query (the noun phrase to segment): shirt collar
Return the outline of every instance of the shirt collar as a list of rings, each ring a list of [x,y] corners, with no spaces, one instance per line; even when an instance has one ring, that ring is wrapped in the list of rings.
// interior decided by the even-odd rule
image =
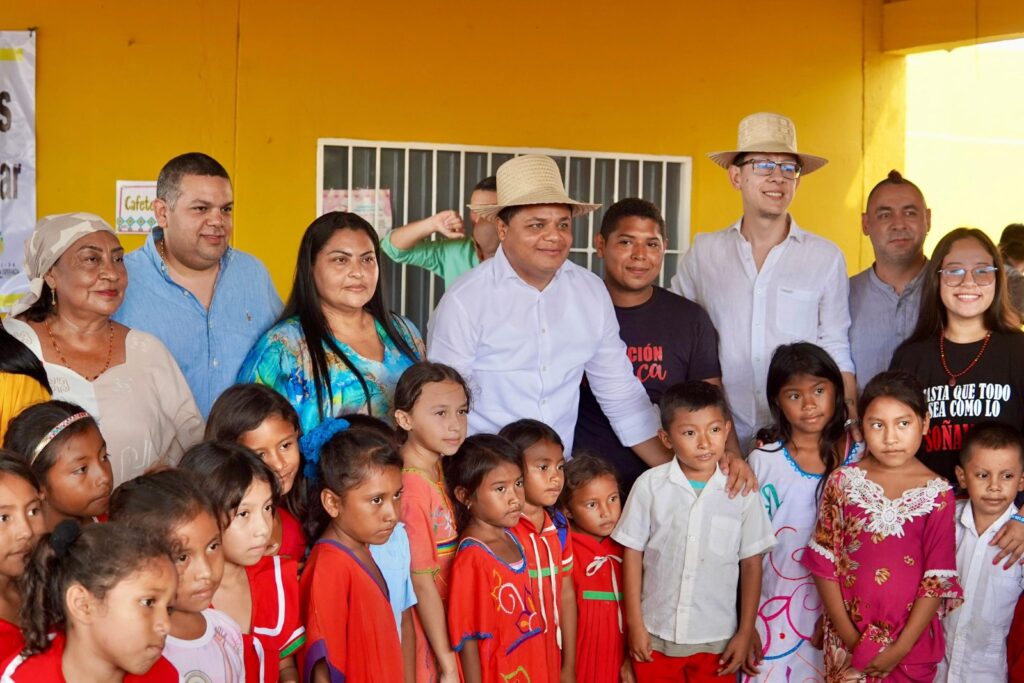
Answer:
[[[792,239],[798,242],[803,242],[809,233],[798,226],[797,222],[791,215],[787,214],[789,222],[789,228],[786,239]],[[744,239],[740,231],[743,218],[741,217],[727,229],[734,230],[736,234],[740,239]]]
[[[536,289],[524,281],[518,274],[512,266],[504,252],[503,246],[499,245],[494,257],[491,259],[494,263],[494,273],[496,281],[502,281],[508,279],[515,279],[531,289]],[[566,258],[565,262],[561,265],[548,285],[549,287],[560,277],[565,273],[570,273],[573,265],[570,259]]]
[[[913,292],[920,286],[923,281],[928,262],[924,264],[918,273],[908,282],[900,296],[905,296]],[[875,271],[875,265],[874,261],[868,270],[868,278],[873,285],[887,292],[895,292],[894,288],[880,279]]]
[[[1017,513],[1017,507],[1011,503],[1001,516],[990,525],[984,534],[979,534],[975,522],[973,512],[973,505],[969,499],[964,506],[960,518],[960,522],[977,536],[990,535],[995,533],[1009,520],[1011,516]]]
[[[684,488],[694,489],[683,472],[677,458],[673,455],[671,466],[669,470],[669,481]],[[715,484],[722,484],[724,486],[726,479],[719,466],[716,466],[716,470],[706,484],[705,488],[708,488]]]

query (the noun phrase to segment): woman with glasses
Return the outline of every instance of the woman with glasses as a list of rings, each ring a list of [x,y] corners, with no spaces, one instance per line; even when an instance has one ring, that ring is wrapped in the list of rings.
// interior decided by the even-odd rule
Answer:
[[[955,469],[963,437],[977,423],[993,421],[1007,424],[1019,429],[1024,425],[1024,334],[1020,331],[1021,320],[1009,301],[1004,267],[999,251],[987,235],[978,229],[959,228],[942,237],[929,262],[922,286],[920,313],[915,330],[894,354],[891,368],[909,371],[916,376],[926,388],[931,418],[930,427],[925,437],[923,460],[931,469],[947,478],[956,487]]]

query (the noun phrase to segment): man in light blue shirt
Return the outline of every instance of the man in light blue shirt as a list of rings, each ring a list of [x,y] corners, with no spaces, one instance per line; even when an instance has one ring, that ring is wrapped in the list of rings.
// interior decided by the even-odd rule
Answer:
[[[232,231],[233,192],[229,176],[221,164],[203,153],[187,153],[170,160],[159,173],[154,211],[159,228],[154,230],[143,247],[124,257],[130,280],[123,303],[114,317],[118,322],[156,335],[173,354],[189,384],[197,404],[204,418],[221,392],[232,384],[249,349],[277,318],[283,306],[265,267],[257,258],[229,247]]]

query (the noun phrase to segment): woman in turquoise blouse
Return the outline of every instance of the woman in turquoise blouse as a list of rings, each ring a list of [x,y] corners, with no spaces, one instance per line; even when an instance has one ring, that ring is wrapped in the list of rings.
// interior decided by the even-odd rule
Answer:
[[[422,337],[410,321],[386,310],[379,275],[380,246],[375,230],[367,221],[353,213],[331,212],[315,220],[307,229],[300,244],[292,292],[279,321],[264,334],[245,357],[237,381],[265,384],[285,396],[298,412],[303,432],[309,432],[327,418],[353,413],[366,413],[391,423],[393,394],[398,379],[407,367],[426,356]]]

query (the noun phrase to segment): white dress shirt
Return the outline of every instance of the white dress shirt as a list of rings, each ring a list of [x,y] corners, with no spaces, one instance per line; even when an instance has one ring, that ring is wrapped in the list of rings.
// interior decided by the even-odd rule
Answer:
[[[946,653],[935,680],[940,682],[1005,683],[1008,673],[1006,642],[1017,601],[1024,589],[1024,574],[1020,565],[1015,563],[1008,571],[992,563],[999,548],[988,543],[1018,510],[1013,504],[982,534],[978,535],[970,502],[962,501],[957,504],[956,543],[957,570],[965,598],[962,606],[946,616],[943,621],[946,639]]]
[[[602,281],[591,272],[567,260],[542,292],[519,278],[499,246],[495,256],[465,274],[444,294],[428,326],[428,359],[455,367],[467,380],[473,394],[469,416],[469,433],[497,433],[504,425],[522,418],[535,418],[551,426],[560,435],[567,455],[571,453],[579,400],[579,386],[585,370],[591,388],[621,443],[632,446],[657,435],[659,415],[632,369],[609,295]]]
[[[730,500],[725,490],[726,477],[720,470],[716,471],[698,496],[674,457],[671,462],[647,470],[634,484],[612,538],[627,548],[643,552],[643,574],[641,606],[645,626],[650,634],[676,644],[699,644],[731,639],[737,630],[736,600],[740,560],[763,553],[775,545],[774,532],[760,497],[755,495],[738,496]]]
[[[768,367],[774,350],[780,345],[800,341],[814,342],[830,353],[842,372],[854,372],[848,334],[850,323],[846,266],[843,255],[835,243],[801,229],[791,217],[788,237],[770,250],[759,272],[755,265],[751,245],[740,232],[741,220],[723,230],[698,236],[679,264],[678,272],[671,282],[672,290],[698,303],[708,312],[719,335],[719,352],[723,383],[733,414],[734,423],[741,446],[746,447],[758,429],[772,422],[765,393]]]

